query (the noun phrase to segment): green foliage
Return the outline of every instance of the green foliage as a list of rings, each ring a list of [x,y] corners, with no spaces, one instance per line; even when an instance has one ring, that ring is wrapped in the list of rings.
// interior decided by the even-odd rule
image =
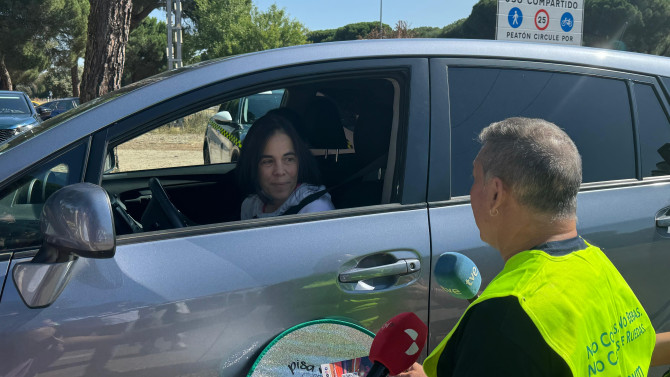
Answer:
[[[379,28],[379,22],[371,21],[373,22],[362,22],[349,24],[335,29],[331,29],[312,31],[307,34],[307,41],[314,43],[351,40],[364,39],[371,35],[377,35]],[[385,36],[393,34],[393,29],[387,24],[382,24]]]
[[[584,45],[596,47],[624,49],[643,53],[665,55],[669,55],[668,37],[670,33],[670,23],[666,20],[670,19],[670,2],[666,0],[587,0],[585,4]]]
[[[438,38],[442,32],[442,28],[436,27],[431,27],[426,26],[422,27],[418,27],[411,30],[414,32],[416,38]]]
[[[373,28],[367,35],[361,39],[385,39],[408,38],[415,38],[415,33],[413,29],[409,29],[407,21],[398,20],[394,29],[388,30],[384,30],[383,35],[380,31],[378,27]]]
[[[23,71],[34,70],[42,70],[48,67],[49,63],[49,57],[44,52],[45,43],[32,39],[20,45],[15,46],[11,55],[5,55],[5,61],[12,76],[21,75]]]
[[[670,35],[669,35],[662,39],[656,47],[652,52],[653,54],[670,57]]]
[[[14,90],[22,91],[28,94],[32,98],[38,97],[40,93],[44,92],[45,88],[40,81],[40,72],[34,68],[30,70],[22,71],[18,73],[13,76]]]
[[[267,49],[307,43],[305,27],[298,21],[290,19],[284,9],[278,9],[274,4],[265,12],[259,10],[248,0],[194,0],[196,6],[193,12],[193,21],[195,28],[191,39],[195,49],[194,60],[204,60]]]
[[[76,63],[79,58],[83,57],[86,47],[88,16],[90,8],[90,4],[88,0],[69,0],[64,3],[64,6],[54,13],[54,21],[57,27],[57,33],[54,40],[56,44],[50,52],[54,57],[54,64],[69,68]]]
[[[194,37],[195,47],[202,52],[200,54],[202,61],[218,57],[233,55],[247,52],[242,44],[251,26],[251,17],[252,5],[251,0],[195,0],[196,7],[194,11],[196,26]]]
[[[35,83],[33,96],[44,98],[48,97],[48,92],[52,90],[53,98],[71,97],[72,95],[71,89],[72,83],[70,69],[65,67],[51,66],[50,68],[40,74]],[[79,71],[79,75],[81,75],[82,68],[80,66]]]
[[[456,21],[453,26],[444,28],[440,37],[445,38],[489,39],[495,39],[496,16],[497,10],[497,0],[481,0],[474,5],[470,16],[463,20]]]
[[[357,23],[348,24],[335,30],[334,40],[337,41],[363,39],[373,31],[379,28],[379,22],[361,22]],[[392,28],[388,25],[382,23],[382,27],[385,35],[392,33]]]
[[[44,51],[47,41],[57,33],[57,23],[53,17],[65,6],[65,0],[1,0],[0,5],[0,63],[3,61],[11,75],[17,75],[24,71],[32,69],[45,69],[48,64],[48,59]],[[0,77],[0,81],[11,80],[11,77]],[[4,81],[3,86],[9,84]]]
[[[627,28],[641,22],[641,15],[638,9],[627,0],[591,0],[585,2],[584,17],[583,44],[587,46],[607,48],[614,48],[616,42],[620,40]]]
[[[467,18],[462,18],[443,28],[442,29],[438,37],[441,38],[464,38],[463,34],[462,36],[463,25],[467,20]]]
[[[670,33],[670,1],[666,0],[630,0],[631,4],[637,7],[641,16],[640,22],[629,25],[623,40],[630,46],[632,51],[647,53],[658,53],[668,56],[667,50],[664,46]]]
[[[334,38],[336,29],[327,29],[321,30],[311,31],[307,33],[307,41],[313,43],[329,42],[334,41]]]
[[[36,94],[47,91],[47,85],[60,96],[71,95],[71,91],[66,93],[58,92],[72,79],[69,71],[84,54],[86,42],[89,0],[0,0],[0,64],[3,59],[8,71],[8,78],[17,86]],[[186,63],[266,49],[300,44],[371,38],[379,34],[377,21],[353,23],[334,29],[307,31],[299,21],[291,18],[285,10],[274,5],[262,12],[249,0],[182,0],[184,26],[182,54]],[[585,0],[585,14],[583,45],[619,49],[670,56],[670,0]],[[130,37],[126,52],[126,64],[123,79],[124,85],[165,70],[166,62],[166,24],[146,17],[152,10],[165,7],[165,0],[133,0],[132,25]],[[474,5],[470,16],[443,27],[420,27],[405,30],[404,36],[427,38],[465,38],[494,39],[496,22],[497,0],[481,0]],[[387,24],[383,24],[383,37],[393,37],[398,33]],[[5,77],[0,76],[0,86]]]
[[[257,51],[288,46],[299,45],[307,43],[306,34],[307,30],[304,25],[294,19],[289,19],[284,9],[278,9],[274,3],[268,10],[264,12],[260,11],[254,6],[251,13],[251,26],[248,32],[248,36],[242,43],[246,51]]]
[[[156,74],[166,70],[167,62],[167,42],[166,38],[167,28],[167,24],[152,17],[143,20],[137,28],[130,33],[129,37],[129,41],[126,47],[126,58],[122,82],[122,85],[126,85]]]

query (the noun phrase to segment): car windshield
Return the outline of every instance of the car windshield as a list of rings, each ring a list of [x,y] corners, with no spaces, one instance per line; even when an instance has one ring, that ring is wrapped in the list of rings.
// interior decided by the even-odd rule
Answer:
[[[267,112],[280,106],[284,90],[282,89],[264,92],[263,92],[249,96],[248,107],[247,112],[249,121],[252,121],[261,117],[267,113]]]
[[[22,96],[18,95],[6,94],[2,94],[0,97],[0,115],[25,114],[31,114],[27,104],[25,100]]]
[[[40,107],[52,110],[67,110],[71,109],[75,106],[74,105],[72,100],[55,100],[57,101],[52,101],[42,105]]]

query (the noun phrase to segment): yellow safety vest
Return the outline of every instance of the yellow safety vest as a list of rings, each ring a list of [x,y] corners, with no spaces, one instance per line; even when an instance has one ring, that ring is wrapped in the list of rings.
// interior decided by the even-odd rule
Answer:
[[[562,256],[553,256],[539,250],[524,251],[510,258],[503,269],[486,288],[482,294],[466,311],[483,301],[491,298],[511,296],[517,297],[521,306],[535,324],[545,341],[568,365],[574,376],[594,377],[607,376],[638,377],[647,376],[653,349],[655,345],[655,332],[647,314],[626,282],[611,262],[599,248],[587,244],[587,248]],[[433,351],[424,362],[424,370],[429,377],[437,376],[437,364],[445,347],[463,317],[446,337]]]

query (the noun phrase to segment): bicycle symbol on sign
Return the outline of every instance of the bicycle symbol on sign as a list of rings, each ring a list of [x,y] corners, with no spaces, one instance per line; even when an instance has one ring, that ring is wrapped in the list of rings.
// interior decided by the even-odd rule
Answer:
[[[567,12],[565,12],[561,17],[560,27],[566,33],[571,31],[574,25],[574,19],[571,13]]]

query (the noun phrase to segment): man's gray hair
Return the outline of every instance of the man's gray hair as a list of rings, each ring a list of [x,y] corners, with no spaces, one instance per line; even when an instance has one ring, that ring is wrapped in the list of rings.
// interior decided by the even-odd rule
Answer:
[[[520,203],[540,213],[547,214],[553,219],[567,219],[576,217],[576,198],[582,179],[582,169],[581,158],[575,144],[565,132],[553,123],[544,120],[516,117],[493,123],[481,131],[479,137],[482,147],[478,158],[483,168],[485,180],[495,176],[499,178],[509,187],[513,195]]]

